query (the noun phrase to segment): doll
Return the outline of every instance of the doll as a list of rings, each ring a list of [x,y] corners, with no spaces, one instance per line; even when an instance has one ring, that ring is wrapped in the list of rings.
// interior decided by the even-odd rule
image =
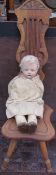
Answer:
[[[43,84],[39,77],[38,72],[40,66],[39,63],[38,58],[32,55],[27,55],[22,58],[19,67],[20,65],[20,73],[14,78],[9,82],[8,87],[8,92],[9,96],[6,102],[6,112],[7,118],[10,118],[15,117],[15,120],[17,125],[19,129],[30,127],[32,131],[36,129],[37,125],[38,117],[41,118],[43,118],[44,106],[44,102],[43,98],[44,88]],[[27,115],[27,119],[26,117]]]

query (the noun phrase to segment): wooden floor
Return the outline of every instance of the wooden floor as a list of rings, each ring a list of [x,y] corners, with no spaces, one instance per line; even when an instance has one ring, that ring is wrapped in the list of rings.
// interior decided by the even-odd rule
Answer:
[[[15,76],[16,76],[18,72],[18,68],[17,64],[15,60],[16,51],[19,43],[18,38],[14,37],[0,37],[0,128],[6,120],[5,109],[5,103],[8,96],[7,91],[8,82]],[[43,163],[43,159],[42,159],[38,144],[35,143],[37,142],[32,142],[32,141],[28,143],[24,141],[20,141],[17,146],[16,152],[15,153],[12,158],[7,172],[8,172],[7,175],[8,175],[9,172],[19,172],[19,174],[26,175],[24,174],[28,175],[27,173],[31,174],[39,172],[40,174],[41,175],[41,173],[46,174],[46,170],[45,167]],[[44,82],[45,90],[44,97],[45,103],[46,103],[51,106],[54,110],[54,112],[51,118],[53,125],[56,129],[56,38],[48,38],[50,37],[46,38],[46,44],[48,49],[49,57],[48,62],[44,68],[44,71],[46,75]],[[56,139],[52,140],[48,145],[48,149],[50,158],[52,163],[53,169],[53,173],[55,173],[56,175],[56,151],[55,153],[56,147]],[[1,134],[0,141],[0,166],[2,163],[2,161],[7,148],[9,143],[9,140],[5,139]],[[36,150],[37,148],[38,160],[35,160],[34,157],[34,150]],[[2,172],[1,168],[0,171],[1,172]]]

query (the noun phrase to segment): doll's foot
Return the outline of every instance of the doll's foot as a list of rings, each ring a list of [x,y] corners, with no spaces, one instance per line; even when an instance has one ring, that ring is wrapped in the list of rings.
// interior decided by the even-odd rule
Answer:
[[[24,133],[28,133],[28,127],[27,123],[20,123],[22,124],[18,125],[18,128],[20,132]]]
[[[28,133],[34,133],[37,127],[38,126],[34,123],[32,122],[28,124]]]
[[[28,132],[31,133],[35,132],[35,131],[37,127],[37,119],[35,115],[29,115],[28,118]]]

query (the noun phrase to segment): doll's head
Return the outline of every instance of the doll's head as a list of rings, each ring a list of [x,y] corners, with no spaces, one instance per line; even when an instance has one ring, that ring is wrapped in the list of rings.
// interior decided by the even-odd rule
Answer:
[[[40,66],[39,63],[38,58],[32,55],[26,55],[28,56],[24,56],[21,60],[20,67],[23,74],[26,78],[32,78],[36,76]]]

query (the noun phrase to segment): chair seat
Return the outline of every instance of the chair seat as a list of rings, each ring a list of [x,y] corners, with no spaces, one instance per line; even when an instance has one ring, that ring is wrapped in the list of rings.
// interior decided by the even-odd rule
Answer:
[[[38,121],[37,128],[35,132],[31,134],[27,133],[24,133],[20,132],[17,126],[14,118],[8,119],[3,126],[1,131],[4,136],[9,138],[18,139],[32,139],[36,140],[47,141],[53,138],[55,134],[55,131],[50,121],[50,117],[48,118],[48,115],[47,117],[49,120],[45,120],[45,116],[43,119],[38,119]],[[50,112],[50,107],[48,106],[46,106],[45,110],[48,114],[48,109]]]

